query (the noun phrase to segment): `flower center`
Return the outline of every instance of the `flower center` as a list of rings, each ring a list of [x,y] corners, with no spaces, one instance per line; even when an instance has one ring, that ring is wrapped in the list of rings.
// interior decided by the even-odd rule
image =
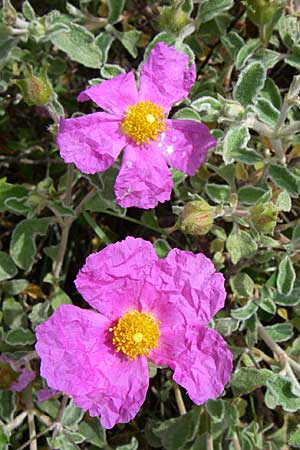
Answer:
[[[159,322],[155,320],[151,314],[146,313],[142,313],[136,310],[128,311],[124,316],[120,318],[116,326],[109,328],[109,331],[113,333],[112,343],[116,346],[116,351],[118,352],[122,351],[125,355],[129,356],[130,360],[134,360],[138,356],[149,355],[150,351],[158,347],[158,340],[160,335],[159,330]]]
[[[158,135],[166,129],[164,118],[163,107],[147,100],[145,101],[141,101],[129,107],[123,120],[122,121],[122,129],[125,134],[129,136],[139,144],[149,143],[149,140],[156,140]]]

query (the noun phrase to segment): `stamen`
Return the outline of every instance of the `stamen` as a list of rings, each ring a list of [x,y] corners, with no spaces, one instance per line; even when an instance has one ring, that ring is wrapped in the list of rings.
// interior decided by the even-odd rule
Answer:
[[[123,132],[134,140],[138,144],[148,144],[150,140],[157,140],[157,137],[167,128],[165,124],[163,109],[163,107],[146,100],[137,103],[129,107],[122,122],[122,128]]]
[[[117,352],[122,351],[125,355],[129,356],[130,360],[134,360],[138,356],[149,355],[151,350],[158,347],[158,340],[160,335],[159,330],[159,322],[150,314],[146,313],[142,313],[136,310],[128,312],[122,317],[119,320],[116,326],[109,328],[109,332],[113,332],[113,337],[112,342],[115,346]]]

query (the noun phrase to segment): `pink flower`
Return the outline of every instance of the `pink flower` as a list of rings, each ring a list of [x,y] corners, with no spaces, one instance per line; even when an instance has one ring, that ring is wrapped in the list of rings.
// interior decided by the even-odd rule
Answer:
[[[41,375],[46,378],[48,385],[73,397],[76,405],[86,410],[93,416],[101,415],[101,424],[108,429],[120,422],[127,422],[134,417],[144,402],[149,382],[147,357],[156,365],[167,365],[174,370],[173,379],[186,389],[189,396],[197,404],[202,404],[208,399],[216,397],[222,392],[232,370],[232,356],[221,336],[206,326],[213,316],[224,305],[225,295],[223,274],[216,273],[211,261],[202,254],[194,254],[176,249],[170,251],[166,259],[158,259],[150,242],[129,237],[124,241],[109,245],[103,250],[88,257],[75,282],[77,289],[96,311],[86,310],[70,305],[61,305],[47,321],[37,327],[37,339],[36,350],[41,358]]]
[[[179,102],[187,96],[195,80],[195,65],[188,67],[188,56],[161,42],[151,51],[147,62],[142,66],[138,92],[133,72],[122,74],[94,86],[82,92],[78,97],[79,101],[93,100],[97,105],[107,112],[98,112],[77,118],[61,120],[57,141],[62,158],[68,163],[74,163],[81,172],[92,174],[103,171],[110,167],[118,157],[121,150],[125,147],[121,168],[115,183],[115,191],[118,203],[123,207],[137,206],[146,209],[155,207],[157,203],[169,200],[173,185],[170,171],[167,164],[189,175],[193,175],[206,158],[208,149],[215,145],[215,140],[205,125],[193,120],[171,120],[166,118],[173,104]]]

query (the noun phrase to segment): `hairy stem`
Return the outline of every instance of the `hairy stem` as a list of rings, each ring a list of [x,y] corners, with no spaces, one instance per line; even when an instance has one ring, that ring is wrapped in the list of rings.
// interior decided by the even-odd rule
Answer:
[[[180,415],[182,415],[186,414],[186,410],[185,405],[183,401],[182,395],[179,387],[176,382],[175,384],[174,382],[173,387],[176,401]]]

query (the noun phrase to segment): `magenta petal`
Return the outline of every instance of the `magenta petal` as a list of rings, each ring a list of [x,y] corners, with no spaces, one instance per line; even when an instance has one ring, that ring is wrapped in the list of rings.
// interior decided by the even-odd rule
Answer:
[[[173,184],[171,174],[166,162],[161,154],[157,151],[157,145],[154,141],[151,145],[145,146],[128,145],[125,150],[121,168],[115,183],[115,191],[118,203],[124,208],[133,206],[145,209],[154,208],[159,202],[163,202],[170,199]]]
[[[187,55],[178,51],[174,48],[168,46],[160,41],[151,51],[147,61],[143,66],[141,71],[140,80],[139,101],[148,100],[164,107],[166,113],[170,110],[173,104],[187,97],[190,90],[195,81],[196,74],[195,71],[195,65],[188,67],[189,59]]]
[[[57,143],[60,149],[60,154],[66,163],[74,163],[79,170],[85,173],[94,173],[105,170],[113,164],[120,152],[127,142],[124,137],[120,132],[120,122],[117,117],[106,113],[95,113],[84,116],[70,119],[61,119],[59,133],[57,137]]]
[[[113,427],[116,423],[127,423],[135,417],[144,402],[149,384],[148,364],[145,357],[138,357],[135,361],[130,361],[127,357],[116,354],[112,355],[107,353],[103,355],[102,368],[105,377],[102,381],[102,386],[90,393],[84,396],[75,396],[74,401],[76,405],[89,410],[90,416],[101,416],[100,421],[103,427],[109,429]]]
[[[216,140],[210,132],[207,126],[196,121],[190,120],[165,120],[168,128],[160,137],[157,145],[169,164],[176,169],[181,171],[191,176],[195,174],[196,171],[206,160],[208,149],[216,145]]]
[[[174,370],[173,378],[177,383],[186,388],[189,396],[193,402],[199,405],[212,398],[215,398],[220,395],[229,379],[232,369],[232,354],[228,349],[224,340],[218,333],[213,330],[197,324],[196,326],[178,329],[175,331],[170,328],[168,332],[165,329],[161,341],[160,349],[151,352],[151,358],[157,365],[166,364]]]
[[[140,358],[133,362],[123,355],[116,352],[111,343],[111,336],[109,329],[111,322],[98,313],[78,308],[72,305],[61,305],[47,321],[37,327],[36,331],[37,339],[36,350],[41,359],[41,374],[47,381],[49,387],[62,391],[74,398],[75,404],[89,411],[91,415],[100,415],[103,426],[110,428],[117,422],[125,422],[134,417],[144,400],[148,385],[148,372],[146,358]]]
[[[180,311],[188,322],[197,320],[206,325],[211,319],[224,305],[226,294],[224,287],[224,278],[221,273],[217,273],[211,261],[203,254],[194,254],[190,252],[177,249],[173,249],[169,253],[166,259],[162,259],[158,261],[157,265],[160,271],[160,276],[157,282],[157,287],[161,292],[168,293],[169,298]]]
[[[158,259],[151,243],[139,238],[128,237],[123,241],[109,245],[104,249],[97,253],[91,254],[86,260],[85,264],[78,274],[75,283],[78,290],[88,303],[103,314],[113,320],[119,317],[130,308],[136,308],[138,305],[139,294],[144,284],[146,277],[150,272],[153,265]]]
[[[85,101],[90,99],[95,102],[98,106],[107,111],[122,117],[129,106],[137,102],[138,95],[137,92],[136,84],[133,72],[130,72],[125,74],[121,74],[109,80],[104,81],[91,87],[80,93],[78,97],[77,96],[78,101]]]
[[[106,345],[103,338],[104,332],[109,329],[110,323],[106,318],[95,312],[81,309],[72,305],[61,305],[48,320],[43,323],[36,328],[36,333],[37,339],[36,350],[41,359],[41,374],[47,381],[49,387],[62,391],[71,396],[88,393],[94,389],[99,382],[99,363],[102,359],[102,353]]]

